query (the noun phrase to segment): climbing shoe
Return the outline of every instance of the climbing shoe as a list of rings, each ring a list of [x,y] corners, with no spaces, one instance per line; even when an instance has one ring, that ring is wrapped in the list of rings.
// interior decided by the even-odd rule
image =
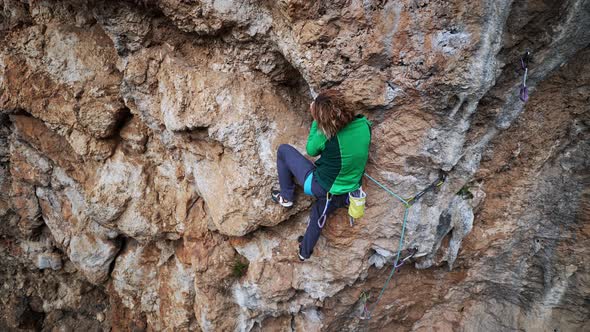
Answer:
[[[272,190],[271,192],[271,196],[272,200],[284,207],[286,207],[288,208],[293,206],[293,202],[287,200],[282,197],[279,190]]]
[[[301,247],[304,236],[300,236],[297,238],[298,244],[299,242],[298,246],[297,253],[299,260],[303,262],[304,261],[309,258],[306,258],[301,255]],[[310,255],[314,254],[313,253],[313,250],[312,249]]]
[[[301,255],[301,245],[300,243],[297,250],[297,254],[300,261],[303,262],[307,259],[305,258]]]
[[[303,262],[306,260],[300,253],[300,251],[299,249],[297,254],[300,261]]]

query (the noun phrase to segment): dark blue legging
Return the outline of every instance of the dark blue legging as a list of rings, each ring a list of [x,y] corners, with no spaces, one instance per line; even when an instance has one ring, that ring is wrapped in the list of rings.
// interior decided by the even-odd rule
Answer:
[[[286,144],[279,145],[277,156],[277,165],[281,194],[284,198],[290,201],[294,200],[295,183],[293,180],[293,176],[299,184],[303,185],[307,176],[315,169],[315,165],[290,145]],[[321,216],[326,204],[326,191],[318,182],[314,176],[312,183],[312,192],[316,200],[312,206],[309,222],[301,245],[301,255],[305,258],[309,258],[319,238],[321,230],[317,222]],[[346,206],[346,194],[342,195],[333,195],[326,211],[326,218],[334,211],[338,208]]]

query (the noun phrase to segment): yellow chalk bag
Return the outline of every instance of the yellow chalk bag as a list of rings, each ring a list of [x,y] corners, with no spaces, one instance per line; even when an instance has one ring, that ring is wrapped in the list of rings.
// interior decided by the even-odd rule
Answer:
[[[348,212],[351,217],[355,219],[358,219],[364,216],[365,205],[366,201],[366,193],[362,190],[362,186],[358,190],[349,193],[349,205]]]

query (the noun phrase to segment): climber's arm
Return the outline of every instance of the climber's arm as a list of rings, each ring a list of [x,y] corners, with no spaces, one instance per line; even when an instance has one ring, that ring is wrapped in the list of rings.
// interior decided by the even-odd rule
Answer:
[[[313,120],[310,130],[306,147],[307,155],[314,157],[320,154],[324,150],[327,139],[325,135],[320,131],[318,131],[317,122]]]

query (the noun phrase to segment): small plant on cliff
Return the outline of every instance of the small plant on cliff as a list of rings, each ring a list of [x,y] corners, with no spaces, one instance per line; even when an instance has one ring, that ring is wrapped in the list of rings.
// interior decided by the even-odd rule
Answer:
[[[470,190],[470,188],[467,184],[461,188],[457,193],[457,195],[461,196],[464,199],[471,199],[474,197]]]
[[[232,273],[233,277],[238,278],[240,278],[245,275],[248,269],[248,263],[243,260],[244,259],[236,258],[233,265],[232,269]]]

